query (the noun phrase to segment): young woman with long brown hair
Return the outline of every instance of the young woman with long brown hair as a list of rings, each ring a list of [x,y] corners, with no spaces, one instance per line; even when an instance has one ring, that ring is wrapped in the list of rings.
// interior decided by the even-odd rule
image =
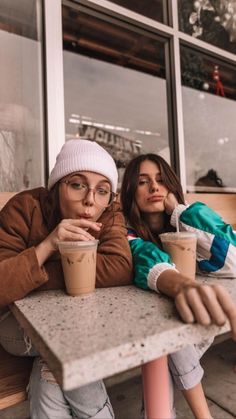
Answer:
[[[58,246],[58,241],[87,241],[95,239],[99,240],[97,256],[96,277],[96,287],[127,285],[132,282],[132,258],[126,235],[126,226],[119,204],[115,202],[118,174],[114,160],[107,151],[96,143],[85,139],[75,139],[66,141],[57,157],[55,165],[49,177],[48,186],[25,191],[14,196],[0,212],[0,309],[5,311],[0,314],[0,342],[6,350],[16,355],[38,355],[33,348],[27,348],[22,330],[9,311],[8,305],[35,290],[64,289],[64,278]],[[36,356],[29,384],[30,419],[47,419],[98,418],[109,419],[114,418],[114,413],[103,382],[100,380],[73,390],[65,391],[60,387],[46,363],[41,357]]]
[[[233,337],[236,338],[236,308],[229,295],[221,285],[215,284],[203,284],[185,277],[178,272],[169,255],[163,251],[159,237],[162,232],[176,231],[176,218],[179,217],[180,229],[194,231],[197,235],[197,259],[198,269],[209,275],[221,277],[236,277],[236,237],[231,227],[226,225],[221,218],[208,207],[200,202],[187,207],[179,180],[167,162],[160,156],[153,154],[139,155],[129,163],[124,175],[121,193],[121,201],[124,214],[130,227],[128,236],[133,257],[135,274],[134,281],[136,285],[144,289],[160,292],[174,298],[177,309],[182,319],[189,323],[196,321],[201,324],[206,325],[213,323],[220,325],[224,324],[227,317],[231,324]],[[200,365],[198,347],[190,346],[169,356],[169,365],[171,374],[176,384],[183,392],[196,418],[201,419],[206,419],[211,417],[202,388],[201,381],[203,371]],[[205,259],[207,253],[210,259]]]

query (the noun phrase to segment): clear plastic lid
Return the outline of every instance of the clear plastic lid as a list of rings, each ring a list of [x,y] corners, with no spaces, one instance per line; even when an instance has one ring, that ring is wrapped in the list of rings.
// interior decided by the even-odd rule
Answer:
[[[159,234],[160,239],[164,242],[164,241],[173,240],[182,240],[192,238],[192,239],[197,238],[196,234],[193,232],[183,231],[179,231],[181,232],[170,232]]]
[[[58,242],[58,246],[59,250],[71,250],[82,249],[86,248],[97,247],[99,240],[91,240],[87,241],[60,241]]]

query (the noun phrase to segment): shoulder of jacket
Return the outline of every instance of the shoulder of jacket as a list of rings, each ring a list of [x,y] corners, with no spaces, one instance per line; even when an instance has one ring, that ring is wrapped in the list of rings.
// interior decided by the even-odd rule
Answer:
[[[29,190],[25,190],[18,193],[13,196],[6,204],[3,208],[2,211],[6,208],[8,211],[12,208],[14,208],[18,210],[24,210],[28,208],[32,208],[36,206],[39,202],[39,200],[43,193],[44,196],[45,194],[45,199],[48,193],[46,189],[42,187],[38,188],[37,188]]]
[[[102,223],[102,219],[108,219],[121,216],[122,218],[123,216],[123,214],[119,203],[114,202],[110,207],[106,208],[102,214],[101,215],[99,221],[101,220]]]

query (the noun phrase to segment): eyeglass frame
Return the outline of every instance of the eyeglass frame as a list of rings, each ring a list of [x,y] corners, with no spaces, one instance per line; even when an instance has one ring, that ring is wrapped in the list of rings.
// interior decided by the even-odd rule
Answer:
[[[106,205],[105,206],[98,203],[97,202],[95,198],[95,192],[96,194],[95,188],[90,188],[88,187],[85,195],[82,199],[78,200],[75,200],[75,202],[80,202],[86,197],[91,190],[93,192],[94,202],[100,207],[109,208],[107,207],[111,206],[115,199],[118,195],[119,194],[112,191],[109,191],[110,195],[109,203]],[[67,185],[71,184],[70,183],[70,179],[76,176],[77,175],[72,175],[69,179],[61,180],[60,179],[59,183],[64,183]],[[86,184],[84,183],[80,182],[84,185]]]

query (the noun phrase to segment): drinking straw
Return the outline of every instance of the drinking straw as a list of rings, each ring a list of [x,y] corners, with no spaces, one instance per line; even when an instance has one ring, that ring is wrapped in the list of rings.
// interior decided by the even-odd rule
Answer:
[[[179,229],[179,218],[177,210],[177,205],[175,205],[176,213],[176,229],[178,234],[180,230]]]

